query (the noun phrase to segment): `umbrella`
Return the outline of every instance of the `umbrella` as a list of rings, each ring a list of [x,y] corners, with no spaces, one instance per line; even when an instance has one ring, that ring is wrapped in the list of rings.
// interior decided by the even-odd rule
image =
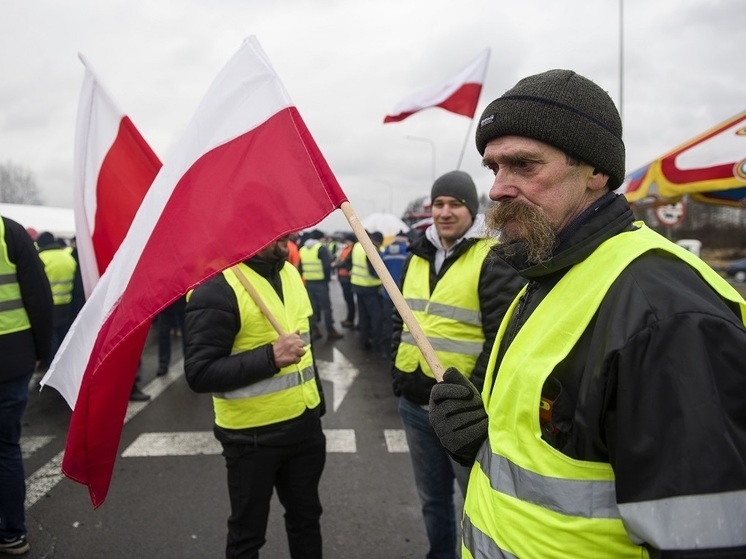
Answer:
[[[393,237],[401,231],[405,233],[409,231],[409,226],[397,216],[387,213],[373,213],[362,219],[361,223],[368,233],[376,231],[380,232],[385,237]]]

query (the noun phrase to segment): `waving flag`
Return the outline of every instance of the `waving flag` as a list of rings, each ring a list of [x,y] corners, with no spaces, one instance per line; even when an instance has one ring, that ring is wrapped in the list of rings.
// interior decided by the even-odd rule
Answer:
[[[489,47],[464,69],[457,74],[434,86],[419,91],[398,103],[391,114],[384,117],[384,123],[397,122],[403,120],[416,112],[433,107],[438,107],[473,119],[485,77],[488,65],[490,51]]]
[[[172,156],[167,160],[148,191],[121,246],[71,328],[42,383],[55,387],[73,409],[62,469],[65,476],[87,485],[94,508],[104,501],[109,487],[129,396],[151,320],[160,311],[190,289],[288,233],[315,225],[347,199],[258,42],[252,37],[245,42],[218,75],[204,97]]]
[[[116,105],[87,61],[81,56],[85,69],[77,116],[74,155],[74,209],[76,229],[76,241],[85,293],[88,298],[122,242],[147,191],[161,167],[161,162],[128,117]]]
[[[630,202],[642,205],[672,202],[687,194],[692,195],[703,201],[727,203],[743,199],[746,186],[746,110],[680,146],[662,157],[628,175],[620,189]]]

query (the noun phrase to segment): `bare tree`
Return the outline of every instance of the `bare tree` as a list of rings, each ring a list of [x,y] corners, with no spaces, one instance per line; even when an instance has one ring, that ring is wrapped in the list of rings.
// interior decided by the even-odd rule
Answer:
[[[36,180],[31,172],[27,169],[9,161],[4,164],[0,165],[0,202],[36,205],[41,205],[43,201]]]

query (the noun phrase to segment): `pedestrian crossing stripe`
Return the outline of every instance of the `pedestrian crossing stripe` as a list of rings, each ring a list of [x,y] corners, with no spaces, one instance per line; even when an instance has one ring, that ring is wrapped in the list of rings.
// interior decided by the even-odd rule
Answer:
[[[210,430],[196,432],[176,432],[144,433],[139,435],[121,454],[122,458],[137,457],[220,455],[223,449]],[[324,429],[327,442],[327,453],[356,453],[358,448],[354,429]],[[386,429],[383,434],[388,453],[405,453],[410,452],[403,429]],[[21,438],[21,445],[24,459],[28,459],[32,454],[50,442],[54,437],[36,436],[30,436]]]

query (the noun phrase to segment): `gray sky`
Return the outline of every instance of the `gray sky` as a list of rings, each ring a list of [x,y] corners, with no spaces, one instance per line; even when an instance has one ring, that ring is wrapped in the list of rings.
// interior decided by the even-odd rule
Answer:
[[[382,124],[383,118],[401,99],[457,73],[487,46],[493,50],[477,113],[523,76],[554,68],[571,68],[600,84],[623,109],[628,173],[746,108],[746,82],[743,78],[743,48],[740,41],[746,26],[746,4],[741,0],[624,0],[623,95],[620,86],[619,0],[368,0],[62,0],[4,0],[0,6],[0,161],[20,165],[34,173],[47,205],[72,207],[72,163],[75,120],[83,72],[77,53],[87,58],[113,97],[163,161],[168,157],[210,83],[247,35],[256,35],[360,218],[381,210],[401,214],[408,202],[430,192],[434,151],[436,176],[456,168],[465,140],[466,150],[461,168],[473,175],[480,193],[488,193],[491,173],[481,168],[470,119],[435,108],[420,112],[399,123]],[[340,211],[321,223],[324,229],[348,228]]]

